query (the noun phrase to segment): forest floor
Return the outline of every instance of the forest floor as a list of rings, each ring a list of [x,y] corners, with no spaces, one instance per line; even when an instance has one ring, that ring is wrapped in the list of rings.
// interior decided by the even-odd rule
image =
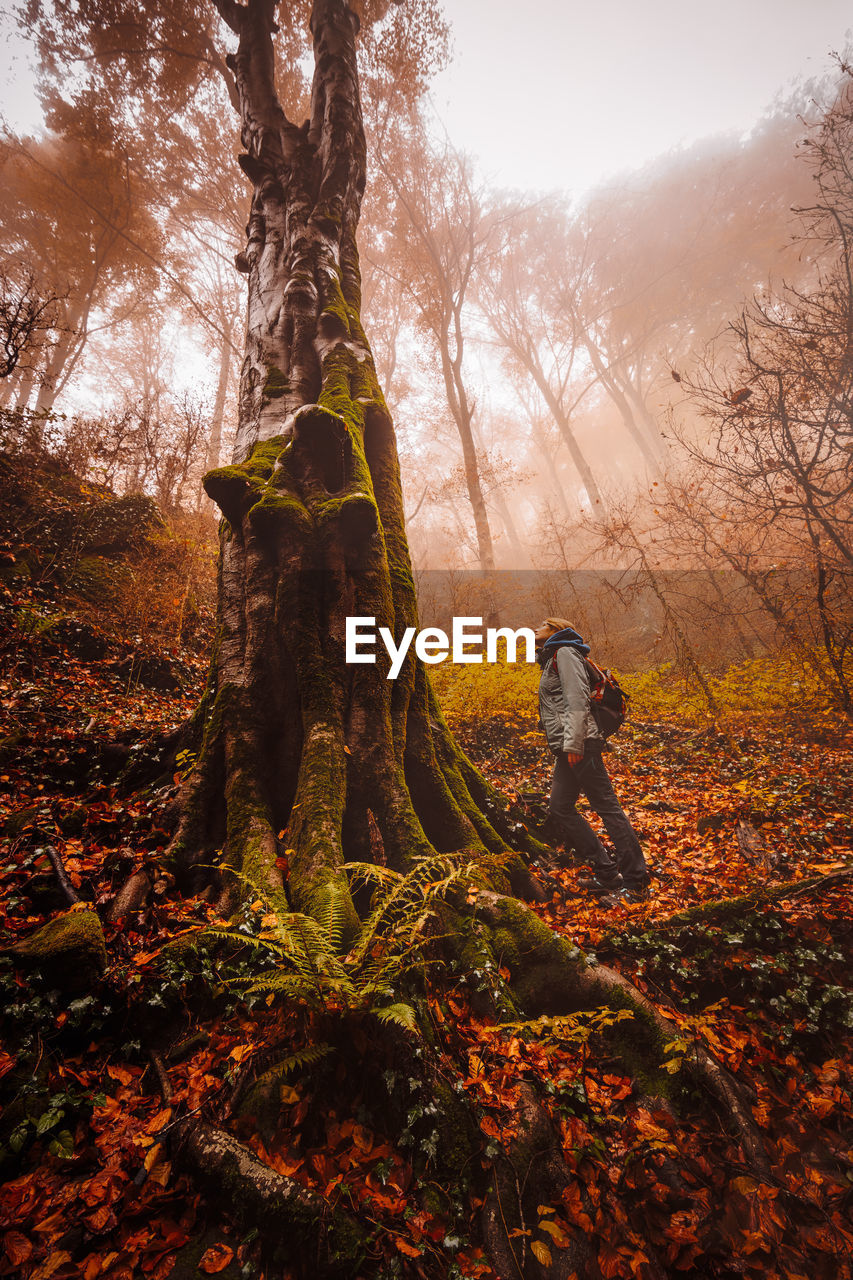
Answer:
[[[432,1100],[412,1095],[407,1132],[386,1133],[363,1078],[375,1046],[363,1025],[351,1027],[349,1060],[293,1075],[280,1091],[280,1114],[273,1134],[242,1118],[237,1130],[261,1160],[345,1209],[369,1232],[363,1275],[488,1276],[493,1274],[477,1244],[477,1214],[501,1143],[516,1125],[521,1086],[531,1083],[546,1104],[574,1181],[514,1237],[521,1272],[536,1258],[545,1276],[576,1231],[594,1241],[595,1276],[850,1277],[853,1252],[853,983],[853,780],[849,740],[815,741],[762,719],[758,708],[753,726],[736,730],[635,719],[608,760],[618,794],[640,833],[654,877],[649,902],[608,907],[573,895],[577,869],[555,871],[551,899],[537,909],[550,926],[632,979],[672,1022],[669,1069],[675,1079],[691,1043],[698,1040],[748,1085],[773,1172],[757,1178],[724,1123],[697,1100],[677,1112],[653,1104],[599,1047],[590,1022],[548,1026],[499,1025],[478,1013],[477,987],[496,975],[446,973],[428,989],[434,1053],[446,1080],[467,1097],[480,1123],[454,1187],[436,1170]],[[66,909],[47,849],[58,852],[75,893],[103,919],[109,967],[100,983],[62,992],[0,957],[4,1014],[0,1072],[0,1276],[126,1280],[204,1275],[287,1277],[287,1270],[267,1268],[258,1235],[227,1223],[173,1162],[168,1129],[181,1114],[218,1114],[246,1065],[272,1045],[304,1053],[317,1031],[316,1017],[247,996],[215,958],[163,960],[170,939],[216,919],[208,901],[179,897],[164,856],[168,838],[157,818],[176,790],[178,774],[131,792],[116,781],[154,732],[180,723],[195,707],[206,674],[200,651],[174,647],[169,659],[179,687],[157,691],[139,680],[171,682],[126,655],[94,621],[68,627],[71,603],[19,583],[0,588],[0,824],[0,910],[6,943],[18,941]],[[533,824],[547,794],[549,770],[530,707],[516,707],[513,720],[463,721],[452,726],[475,762]],[[144,872],[149,892],[126,914],[114,914],[115,895],[133,872]],[[151,1044],[168,1074],[171,1096],[164,1100]]]

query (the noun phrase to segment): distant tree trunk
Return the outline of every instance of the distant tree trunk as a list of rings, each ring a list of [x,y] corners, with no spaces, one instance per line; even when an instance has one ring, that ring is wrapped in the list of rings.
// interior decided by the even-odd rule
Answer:
[[[473,424],[474,410],[468,397],[462,374],[463,339],[460,315],[456,312],[454,316],[455,340],[455,354],[451,354],[449,334],[445,331],[437,334],[448,404],[457,427],[462,447],[464,473],[476,531],[479,565],[483,571],[493,570],[495,566],[492,536],[483,492]]]
[[[231,371],[231,362],[233,358],[232,333],[231,324],[225,319],[223,326],[218,383],[211,419],[211,428],[208,442],[207,461],[207,471],[219,466],[221,452],[225,405]]]
[[[572,425],[570,415],[565,409],[562,395],[554,386],[538,356],[534,342],[528,337],[520,334],[509,325],[504,323],[497,308],[493,308],[489,314],[494,329],[499,338],[533,380],[553,419],[585,490],[593,514],[600,517],[606,512],[606,506],[593,470],[578,442]],[[559,498],[566,508],[566,515],[572,515],[561,489]]]
[[[585,345],[594,368],[599,376],[602,385],[619,411],[624,425],[652,473],[656,474],[660,473],[665,454],[665,449],[656,424],[643,406],[646,430],[642,429],[637,421],[637,413],[606,363],[592,338],[587,338]]]
[[[593,514],[601,517],[606,511],[606,505],[592,469],[578,443],[570,422],[561,404],[545,378],[538,384],[580,478],[587,495]]]
[[[499,484],[494,490],[494,502],[496,507],[514,555],[516,568],[528,565],[530,561],[529,551],[523,545],[519,536],[518,530],[508,504]]]
[[[234,464],[208,473],[204,486],[222,510],[218,640],[211,682],[198,718],[205,730],[197,762],[184,788],[182,820],[173,847],[179,864],[192,879],[224,849],[222,868],[237,870],[276,893],[282,892],[281,854],[288,849],[290,904],[325,920],[332,911],[356,925],[343,863],[347,857],[374,861],[377,830],[388,866],[403,869],[418,855],[464,848],[495,852],[506,850],[505,837],[484,814],[497,797],[456,746],[412,649],[394,682],[380,641],[375,665],[345,664],[346,616],[372,617],[399,640],[406,628],[418,625],[394,434],[360,320],[360,278],[355,236],[364,184],[365,156],[354,47],[357,20],[343,0],[314,0],[311,25],[316,59],[310,122],[298,129],[284,117],[273,81],[273,0],[214,1],[240,41],[229,61],[239,88],[245,153],[239,162],[254,186],[246,249],[236,261],[248,275],[249,307]]]
[[[56,400],[63,389],[81,356],[86,343],[86,331],[91,301],[90,297],[86,302],[76,307],[65,319],[54,344],[46,348],[46,358],[35,407],[37,413],[48,413],[52,410]]]
[[[5,409],[10,403],[20,381],[21,373],[17,370],[0,381],[0,409]]]
[[[23,410],[28,407],[37,378],[37,368],[31,367],[25,370],[21,378],[18,388],[18,394],[15,406],[17,410]]]

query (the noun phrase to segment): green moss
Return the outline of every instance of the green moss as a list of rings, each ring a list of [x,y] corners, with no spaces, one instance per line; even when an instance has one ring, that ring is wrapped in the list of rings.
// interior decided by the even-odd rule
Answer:
[[[3,825],[4,834],[11,839],[15,839],[28,827],[37,822],[39,810],[37,806],[30,806],[9,815]],[[10,740],[6,739],[4,743]]]
[[[91,556],[80,558],[67,582],[71,589],[94,603],[107,603],[115,597],[121,587],[129,581],[130,575],[126,567],[102,557]]]
[[[509,968],[511,972],[518,972],[521,964],[521,957],[515,936],[508,929],[498,929],[493,932],[492,939],[492,949],[498,963]]]
[[[218,468],[210,471],[203,478],[203,485],[208,495],[218,506],[232,526],[239,525],[245,510],[263,497],[265,488],[272,475],[278,460],[290,444],[284,436],[276,436],[257,443],[248,459],[241,463]]]
[[[107,955],[102,927],[96,911],[85,909],[74,910],[47,923],[27,938],[10,948],[10,952],[20,965],[42,973],[47,980],[68,991],[87,990],[97,983],[106,969]]]
[[[274,364],[269,367],[262,393],[266,401],[282,397],[290,390],[290,385],[286,375]]]
[[[289,494],[273,489],[267,489],[259,500],[249,509],[248,518],[251,524],[261,532],[268,529],[286,527],[295,533],[304,534],[310,532],[312,525],[311,517],[303,503],[297,498]]]

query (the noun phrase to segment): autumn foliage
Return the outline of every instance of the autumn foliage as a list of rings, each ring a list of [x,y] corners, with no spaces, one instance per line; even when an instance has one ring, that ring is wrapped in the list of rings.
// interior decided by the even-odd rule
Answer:
[[[274,1264],[262,1238],[229,1216],[189,1178],[173,1131],[183,1116],[217,1116],[266,1165],[354,1221],[362,1234],[352,1275],[494,1276],[479,1239],[484,1200],[532,1097],[544,1108],[570,1175],[531,1220],[511,1229],[511,1247],[524,1274],[558,1274],[579,1237],[593,1245],[591,1277],[850,1275],[851,856],[846,742],[819,720],[799,727],[767,700],[788,681],[784,664],[767,660],[750,706],[736,701],[744,671],[733,670],[718,686],[733,705],[717,722],[683,709],[665,675],[625,677],[637,707],[610,760],[617,787],[644,841],[656,878],[649,903],[605,909],[575,895],[577,868],[550,865],[540,915],[559,933],[632,978],[672,1026],[660,1079],[624,1069],[631,1014],[603,1010],[561,1018],[495,1019],[510,970],[437,965],[435,922],[418,935],[417,978],[407,989],[430,1031],[417,1069],[404,1046],[416,1033],[380,1021],[327,983],[319,995],[290,998],[258,982],[270,959],[252,941],[276,929],[276,911],[260,896],[248,900],[239,924],[220,920],[208,900],[178,895],[166,861],[168,807],[187,759],[126,784],[134,758],[156,726],[176,724],[190,711],[203,672],[174,630],[180,690],[154,691],[114,673],[121,618],[72,594],[67,584],[28,586],[13,577],[3,590],[2,767],[0,793],[5,830],[2,911],[10,944],[64,909],[49,851],[57,852],[76,896],[71,915],[93,906],[103,920],[108,969],[93,989],[58,991],[8,953],[1,963],[4,994],[2,1219],[3,1275],[113,1280],[202,1274],[288,1276],[317,1274],[310,1263]],[[536,728],[531,674],[498,667],[467,675],[464,699],[447,678],[442,690],[458,734],[525,823],[539,829],[549,769]],[[700,1042],[745,1085],[771,1164],[758,1176],[719,1116],[682,1084],[685,1057]],[[50,626],[71,611],[101,636],[105,649],[86,657],[73,633]],[[42,625],[21,643],[21,618],[37,613]],[[447,1126],[455,1126],[456,1163],[447,1168]],[[380,931],[371,942],[377,962],[390,955]],[[142,892],[119,901],[134,876]],[[489,683],[504,679],[504,701]]]

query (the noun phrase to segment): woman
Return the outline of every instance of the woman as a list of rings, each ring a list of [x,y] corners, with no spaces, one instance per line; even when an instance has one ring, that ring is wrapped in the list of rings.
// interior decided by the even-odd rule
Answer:
[[[580,881],[582,889],[598,897],[617,896],[632,903],[648,897],[649,874],[639,841],[616,796],[601,754],[608,748],[590,709],[590,686],[583,658],[591,649],[569,622],[561,618],[546,618],[535,631],[538,661],[542,669],[539,690],[540,722],[555,759],[549,808],[568,845],[594,870],[591,879]],[[615,859],[607,851],[590,825],[575,807],[581,791],[602,820],[615,852]]]

